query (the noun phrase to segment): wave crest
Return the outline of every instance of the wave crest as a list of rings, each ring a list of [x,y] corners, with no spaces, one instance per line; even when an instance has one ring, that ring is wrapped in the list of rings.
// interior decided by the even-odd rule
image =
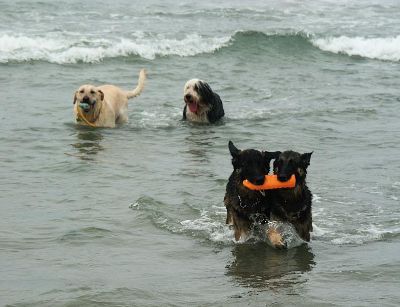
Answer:
[[[400,35],[396,37],[382,38],[349,37],[345,36],[313,39],[312,41],[313,45],[324,51],[340,54],[345,54],[351,56],[359,56],[367,58],[392,61],[400,61]]]
[[[32,61],[45,61],[58,64],[72,64],[80,62],[89,63],[94,63],[99,62],[107,58],[124,57],[133,55],[152,60],[158,56],[166,56],[173,55],[185,57],[192,56],[203,53],[211,53],[221,48],[229,43],[231,37],[205,37],[194,33],[187,35],[181,39],[177,39],[167,38],[163,36],[147,37],[140,35],[132,39],[121,38],[115,41],[108,39],[88,39],[64,38],[42,37],[30,37],[21,35],[13,36],[7,34],[0,36],[0,63]]]
[[[247,52],[257,50],[263,53],[273,54],[286,52],[297,56],[312,49],[351,56],[357,56],[379,60],[400,61],[400,35],[396,37],[382,38],[349,37],[345,36],[333,37],[322,37],[318,38],[311,34],[302,32],[272,33],[267,33],[256,31],[238,31],[230,35],[218,37],[208,37],[194,33],[178,38],[173,38],[162,35],[139,32],[131,33],[129,38],[121,37],[116,39],[94,38],[86,38],[76,33],[63,34],[59,36],[52,35],[31,37],[23,35],[0,34],[0,63],[34,61],[44,61],[57,64],[96,63],[108,58],[136,56],[150,60],[165,56],[176,56],[187,57],[207,53],[213,53],[223,48],[227,48],[242,52]]]

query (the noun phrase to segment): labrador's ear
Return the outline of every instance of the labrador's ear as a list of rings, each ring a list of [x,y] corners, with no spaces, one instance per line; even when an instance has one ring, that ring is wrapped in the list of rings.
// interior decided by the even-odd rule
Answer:
[[[105,100],[104,99],[104,93],[100,90],[98,90],[101,96],[101,101]]]
[[[75,104],[77,99],[77,92],[75,92],[74,97],[73,104]]]

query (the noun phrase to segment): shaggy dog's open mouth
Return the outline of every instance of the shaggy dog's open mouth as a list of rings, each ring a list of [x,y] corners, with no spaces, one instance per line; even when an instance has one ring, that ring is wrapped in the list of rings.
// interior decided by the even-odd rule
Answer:
[[[189,110],[193,113],[197,113],[199,107],[197,103],[195,102],[188,102],[187,104],[189,108]]]
[[[190,111],[193,113],[197,113],[199,109],[199,106],[197,102],[193,98],[189,96],[190,97],[185,97],[184,100],[187,105],[188,106]]]

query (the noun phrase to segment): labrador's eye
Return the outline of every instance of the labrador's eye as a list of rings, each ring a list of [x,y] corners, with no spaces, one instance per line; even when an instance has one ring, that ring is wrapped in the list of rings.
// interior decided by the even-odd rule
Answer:
[[[95,94],[95,92],[96,91],[92,90],[91,89],[90,94],[94,95],[92,94]]]
[[[79,91],[82,95],[84,92],[83,88],[82,90]]]

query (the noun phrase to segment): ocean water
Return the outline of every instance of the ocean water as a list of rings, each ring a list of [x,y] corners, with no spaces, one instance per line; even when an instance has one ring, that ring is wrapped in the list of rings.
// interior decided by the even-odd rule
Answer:
[[[0,306],[398,306],[400,302],[400,173],[400,124],[398,118],[400,99],[400,2],[387,0],[337,1],[325,0],[305,1],[112,1],[0,1],[0,265]],[[286,251],[274,250],[258,235],[246,242],[234,243],[232,231],[225,225],[224,193],[227,180],[232,170],[227,144],[230,139],[241,149],[313,151],[307,183],[313,194],[313,235],[309,245],[296,242]],[[74,91],[83,83],[103,84],[108,82],[130,90],[136,85],[139,68],[147,68],[148,78],[144,92],[129,103],[129,123],[115,129],[95,129],[76,126],[73,121],[72,104]],[[207,80],[223,101],[227,118],[218,125],[196,125],[181,121],[183,105],[183,84],[194,77]]]

